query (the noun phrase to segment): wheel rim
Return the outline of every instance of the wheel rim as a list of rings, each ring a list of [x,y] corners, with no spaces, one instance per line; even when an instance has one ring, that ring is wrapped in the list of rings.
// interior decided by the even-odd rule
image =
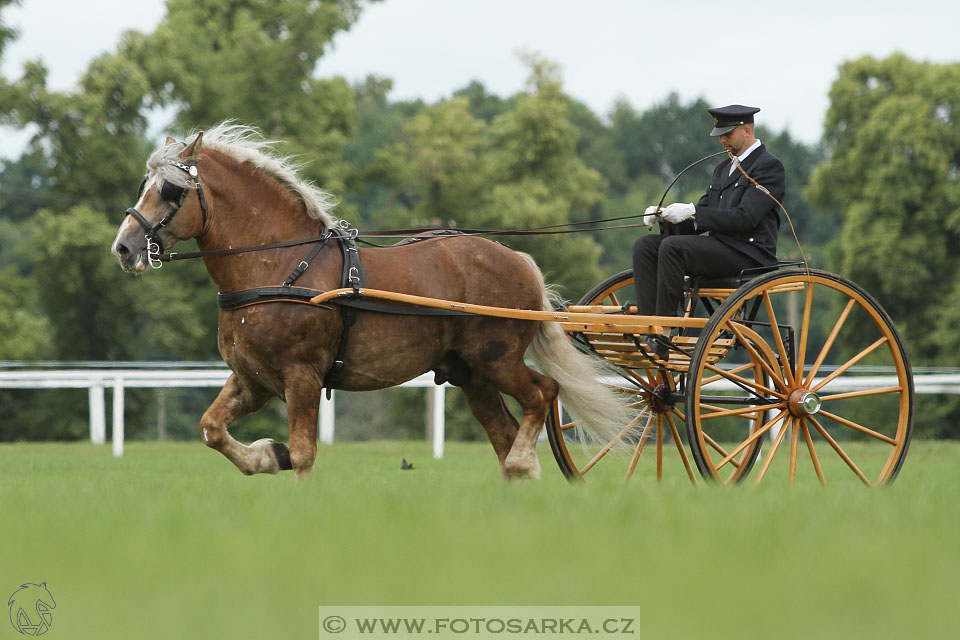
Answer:
[[[556,400],[547,415],[546,428],[553,453],[562,472],[571,480],[592,480],[596,478],[619,478],[626,482],[654,478],[662,482],[666,465],[668,474],[673,473],[669,457],[679,458],[688,478],[696,484],[694,468],[685,448],[685,414],[672,403],[678,388],[678,380],[673,374],[652,370],[632,370],[617,367],[618,375],[610,378],[606,384],[628,397],[628,401],[635,410],[634,420],[624,426],[623,440],[604,443],[586,443],[577,424]],[[577,304],[584,305],[608,305],[618,307],[633,296],[633,272],[627,271],[611,277],[586,294]]]
[[[913,386],[909,363],[893,323],[879,305],[858,286],[838,276],[820,271],[776,272],[750,282],[728,298],[712,317],[694,354],[687,383],[688,431],[694,458],[703,475],[719,481],[728,482],[735,455],[756,448],[758,467],[752,476],[756,483],[779,476],[793,484],[799,474],[809,473],[819,481],[854,478],[871,487],[894,480],[901,467],[909,445],[913,414]],[[711,387],[737,385],[754,401],[739,408],[717,401]],[[704,356],[706,345],[721,336],[733,337],[735,344],[722,363],[709,364]],[[753,380],[745,380],[735,372],[739,366],[754,372]],[[742,416],[751,416],[749,429]],[[805,456],[810,462],[797,465]]]

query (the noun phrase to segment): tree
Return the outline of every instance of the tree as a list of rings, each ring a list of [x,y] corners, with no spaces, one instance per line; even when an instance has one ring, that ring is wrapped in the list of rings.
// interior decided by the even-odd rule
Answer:
[[[960,128],[956,119],[960,111],[960,64],[939,64],[915,62],[898,53],[882,61],[868,56],[843,65],[831,91],[831,105],[826,117],[825,134],[829,159],[814,172],[807,196],[822,208],[840,211],[843,216],[841,235],[836,250],[834,268],[875,294],[892,315],[909,342],[915,361],[932,362],[948,354],[952,360],[960,343],[953,326],[945,327],[943,309],[960,306],[960,287],[954,285],[960,272]]]
[[[176,359],[192,359],[201,354],[211,356],[216,345],[205,344],[204,337],[210,333],[210,315],[217,315],[214,309],[206,314],[208,322],[197,322],[205,315],[194,312],[186,291],[175,286],[161,272],[139,280],[121,272],[106,248],[112,242],[116,229],[94,210],[81,205],[62,213],[46,210],[34,217],[29,226],[32,233],[32,271],[40,305],[51,322],[53,347],[58,358],[78,360],[122,360],[155,358],[160,354]]]
[[[175,128],[184,133],[228,118],[259,127],[269,137],[283,140],[282,151],[311,159],[305,173],[331,191],[342,192],[346,178],[340,157],[344,145],[357,126],[352,90],[343,78],[320,79],[313,76],[317,63],[336,34],[349,28],[357,19],[367,0],[282,0],[270,3],[253,0],[170,0],[163,22],[150,35],[128,33],[121,45],[122,55],[136,62],[149,79],[152,97],[157,105],[176,107]]]
[[[821,208],[839,212],[843,220],[840,238],[835,245],[833,268],[870,291],[893,317],[905,340],[913,364],[955,364],[960,341],[956,328],[960,315],[960,138],[960,64],[938,64],[912,61],[899,53],[882,60],[866,57],[842,65],[830,92],[831,102],[824,128],[829,159],[814,172],[807,196]],[[959,436],[960,403],[948,399],[917,418],[920,431],[935,435]]]
[[[531,74],[528,91],[513,97],[508,108],[488,122],[474,116],[468,97],[459,96],[423,108],[405,122],[398,139],[376,150],[373,163],[395,194],[391,201],[397,212],[406,211],[408,223],[443,224],[474,228],[510,229],[557,225],[585,217],[602,196],[603,180],[598,172],[587,167],[577,155],[578,130],[569,120],[570,99],[562,93],[560,80],[551,64],[530,57]],[[532,253],[552,281],[567,287],[567,292],[578,296],[602,275],[597,265],[600,247],[585,234],[552,236],[549,242],[543,238],[505,237],[500,239],[514,248]],[[470,92],[478,94],[475,84]]]

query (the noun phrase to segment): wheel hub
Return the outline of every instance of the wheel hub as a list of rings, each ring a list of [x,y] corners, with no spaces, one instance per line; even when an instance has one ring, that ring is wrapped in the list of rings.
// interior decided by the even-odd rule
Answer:
[[[653,411],[660,413],[666,413],[671,411],[675,401],[674,401],[671,390],[667,385],[661,384],[653,389],[652,393],[645,394],[648,405]]]
[[[817,394],[804,388],[794,389],[788,399],[788,407],[792,415],[796,417],[804,417],[809,415],[813,415],[819,412],[822,404],[821,400]]]

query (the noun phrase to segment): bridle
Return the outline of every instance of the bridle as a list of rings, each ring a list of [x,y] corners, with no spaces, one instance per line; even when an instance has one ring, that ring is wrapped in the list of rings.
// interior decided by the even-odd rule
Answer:
[[[125,213],[138,222],[144,230],[144,236],[147,242],[147,257],[151,268],[159,269],[163,263],[164,247],[159,235],[160,229],[169,224],[180,210],[187,196],[189,190],[196,190],[200,203],[202,218],[202,226],[201,233],[206,228],[207,218],[207,208],[202,188],[198,176],[198,171],[196,163],[188,165],[172,159],[168,164],[182,170],[193,180],[194,186],[190,187],[181,186],[165,180],[161,186],[160,191],[160,198],[172,206],[172,210],[155,225],[151,225],[149,221],[134,207],[128,208]],[[147,178],[143,178],[138,193],[138,201],[143,194]]]

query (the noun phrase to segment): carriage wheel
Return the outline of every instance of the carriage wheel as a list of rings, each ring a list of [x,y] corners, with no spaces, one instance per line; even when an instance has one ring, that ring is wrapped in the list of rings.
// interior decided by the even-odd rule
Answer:
[[[598,477],[617,477],[626,481],[655,475],[659,482],[664,476],[664,456],[674,450],[690,480],[696,483],[696,475],[685,449],[682,425],[686,416],[674,405],[678,381],[674,374],[653,369],[641,370],[617,368],[617,376],[609,381],[610,386],[627,396],[629,404],[636,410],[634,419],[624,426],[622,442],[598,443],[584,443],[577,423],[563,409],[558,400],[554,402],[547,416],[546,429],[551,448],[562,472],[572,481]],[[609,278],[587,293],[577,304],[618,306],[634,298],[632,271],[625,271]],[[620,445],[626,443],[626,452]]]
[[[759,470],[752,474],[756,483],[776,475],[792,484],[804,472],[820,481],[857,478],[870,487],[894,480],[907,453],[913,422],[913,381],[908,359],[893,323],[877,302],[855,284],[830,272],[794,270],[774,272],[754,279],[726,299],[709,320],[692,355],[686,385],[687,429],[696,465],[705,477],[724,482],[742,473],[734,466],[744,451],[759,447]],[[722,360],[710,362],[710,345],[723,338],[734,342]],[[799,458],[808,457],[811,462],[800,465]]]

